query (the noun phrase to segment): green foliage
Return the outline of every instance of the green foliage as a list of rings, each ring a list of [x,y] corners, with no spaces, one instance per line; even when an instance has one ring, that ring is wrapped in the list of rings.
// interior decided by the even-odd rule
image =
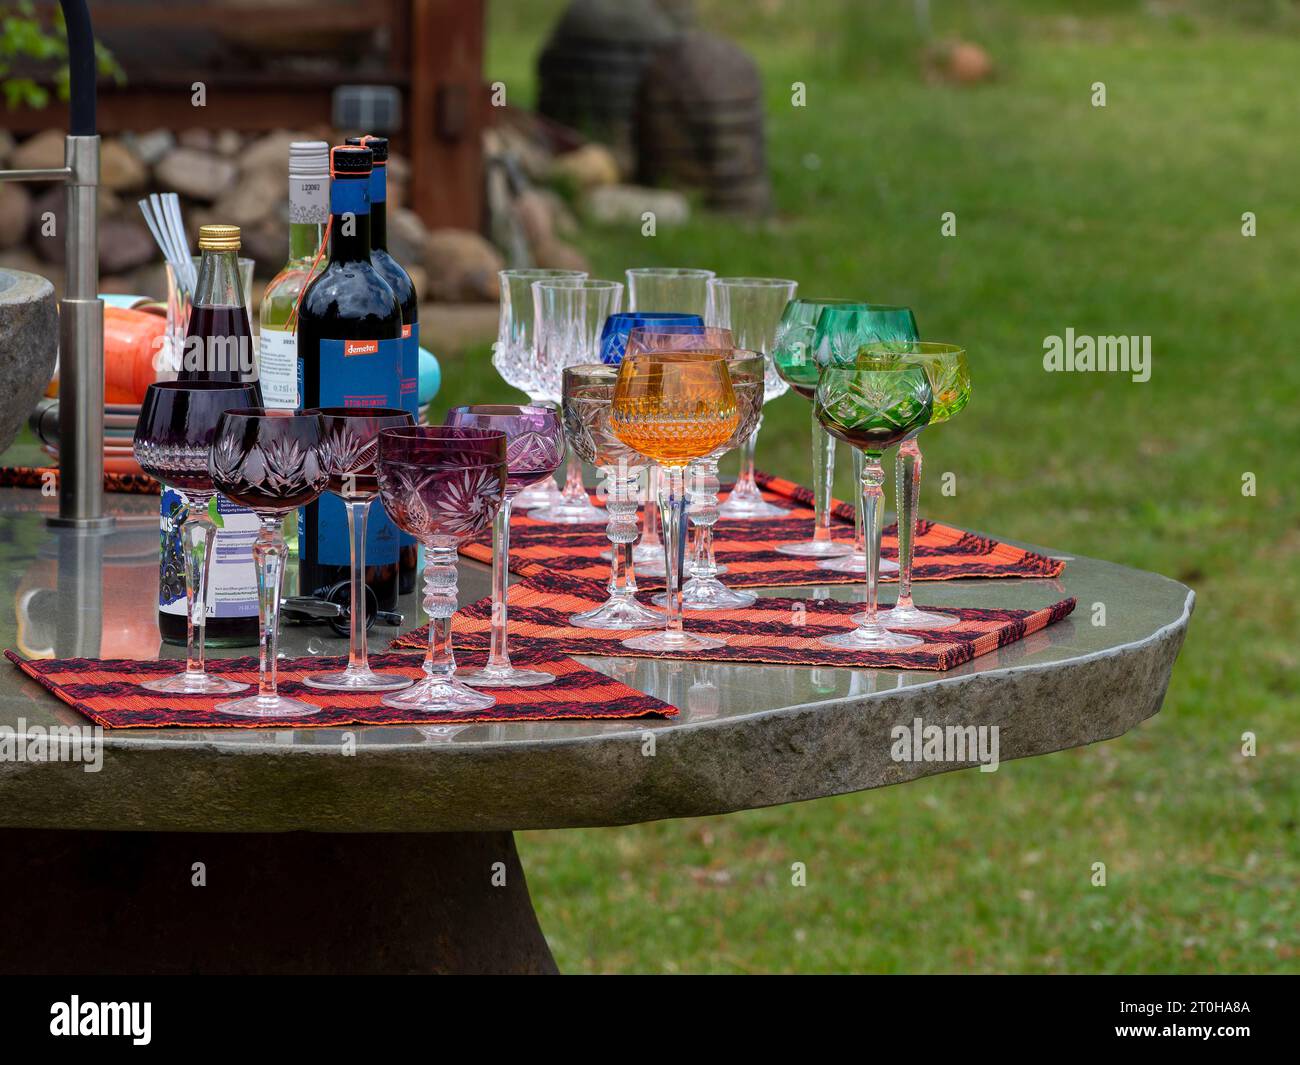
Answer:
[[[43,82],[26,75],[10,76],[15,60],[30,60],[43,66],[57,64],[50,74],[58,98],[65,101],[70,94],[66,29],[60,9],[56,11],[52,26],[46,25],[38,15],[31,0],[17,0],[10,11],[0,16],[0,90],[9,109],[25,106],[36,109],[44,108],[50,102],[51,94]],[[99,74],[112,77],[119,85],[125,81],[125,73],[109,51],[96,41],[96,63]]]

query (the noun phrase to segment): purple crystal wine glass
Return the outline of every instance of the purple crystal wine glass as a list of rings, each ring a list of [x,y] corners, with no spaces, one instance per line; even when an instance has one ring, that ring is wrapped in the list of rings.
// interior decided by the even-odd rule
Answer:
[[[258,403],[261,396],[255,384],[168,381],[149,384],[134,434],[134,457],[145,473],[163,484],[184,494],[187,502],[179,528],[185,562],[187,634],[186,670],[173,676],[143,682],[141,686],[151,691],[189,695],[204,694],[229,694],[247,689],[249,685],[206,674],[204,665],[207,604],[211,558],[216,529],[209,516],[209,506],[216,493],[206,460],[220,415],[227,409]]]
[[[491,526],[506,497],[509,469],[505,431],[457,426],[419,426],[411,428],[385,430],[379,435],[378,478],[383,505],[397,526],[415,537],[425,548],[425,609],[429,616],[429,645],[424,665],[425,679],[405,690],[382,697],[383,704],[394,709],[426,713],[479,711],[495,705],[496,698],[466,685],[457,675],[451,636],[452,619],[457,606],[457,551],[460,545]]]
[[[368,512],[379,491],[376,469],[379,432],[384,429],[414,426],[416,419],[407,411],[395,408],[346,406],[321,408],[306,412],[320,415],[323,431],[322,454],[329,481],[329,490],[340,497],[346,510],[350,543],[350,632],[349,659],[346,670],[311,674],[302,679],[309,686],[328,690],[373,692],[401,690],[413,682],[402,674],[374,672],[368,665],[365,579],[365,559]]]
[[[319,414],[252,407],[228,410],[220,416],[207,461],[214,484],[225,496],[258,514],[260,527],[253,549],[259,592],[259,693],[215,706],[217,710],[227,714],[261,718],[299,717],[315,713],[319,708],[307,702],[279,695],[276,684],[279,607],[286,551],[282,533],[283,515],[315,501],[328,484],[328,474],[322,453],[323,423]]]
[[[449,411],[445,419],[446,426],[498,430],[506,434],[507,482],[502,503],[493,522],[493,554],[491,644],[487,664],[481,668],[466,667],[457,671],[458,680],[475,687],[534,687],[554,682],[554,675],[545,671],[517,669],[510,663],[508,645],[509,528],[512,500],[524,489],[553,476],[563,462],[565,453],[563,424],[559,410],[552,404],[540,403],[525,405],[502,404],[460,406]]]

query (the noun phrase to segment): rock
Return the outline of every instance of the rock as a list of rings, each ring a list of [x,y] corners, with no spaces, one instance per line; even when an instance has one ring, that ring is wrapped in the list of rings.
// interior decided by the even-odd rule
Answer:
[[[162,128],[140,134],[125,133],[122,140],[145,165],[151,167],[158,163],[176,144],[175,136],[169,131]]]
[[[101,145],[101,185],[114,192],[126,193],[138,191],[144,187],[149,177],[148,170],[142,161],[126,146],[118,139],[110,138],[103,141]]]
[[[61,264],[65,257],[63,219],[66,207],[66,189],[59,184],[47,188],[34,199],[30,207],[28,245],[44,262]]]
[[[12,135],[6,130],[0,130],[0,167],[6,167],[16,147],[16,143]]]
[[[181,132],[177,140],[181,146],[201,151],[211,151],[215,149],[216,137],[212,131],[204,128],[190,128]]]
[[[590,143],[554,159],[553,175],[571,181],[581,189],[617,184],[621,178],[620,167],[613,153],[601,144]]]
[[[235,130],[227,129],[219,132],[216,137],[215,149],[218,153],[228,157],[237,155],[243,146],[244,138]]]
[[[0,183],[0,249],[10,248],[22,242],[26,238],[33,198],[26,188],[16,183]]]
[[[242,230],[240,255],[254,260],[256,274],[269,278],[279,271],[287,258],[289,237],[287,217],[282,217],[276,212],[259,224]]]
[[[991,58],[981,46],[970,42],[956,42],[950,48],[947,58],[947,74],[952,80],[964,84],[973,84],[985,81],[992,77],[994,70]]]
[[[553,240],[547,244],[534,250],[536,265],[542,268],[590,271],[589,263],[583,254],[573,246],[559,240]]]
[[[498,299],[499,290],[497,273],[505,267],[502,258],[494,246],[477,233],[463,229],[444,228],[431,231],[426,239],[422,263],[429,276],[425,298],[437,301],[454,302]]]
[[[7,449],[50,380],[54,370],[57,351],[58,325],[54,288],[50,281],[36,274],[0,269],[0,378],[6,384],[0,395],[0,451]]]
[[[23,143],[12,153],[11,166],[15,169],[44,169],[65,166],[65,132],[51,129],[37,134]]]
[[[387,213],[387,231],[389,251],[399,262],[408,269],[423,262],[429,231],[417,214],[409,209],[390,206]]]
[[[610,185],[591,189],[583,200],[584,211],[595,221],[606,224],[643,224],[643,213],[653,212],[656,226],[682,224],[689,219],[690,212],[689,203],[683,194],[674,190],[628,185]]]
[[[241,171],[246,174],[254,170],[269,169],[275,173],[283,175],[282,183],[287,190],[288,165],[290,144],[294,141],[321,139],[302,132],[281,130],[266,134],[245,147],[239,155],[239,163]]]
[[[576,217],[566,201],[552,189],[543,188],[535,190],[547,205],[550,212],[552,225],[555,232],[559,237],[567,239],[572,238],[578,234],[580,227]]]
[[[108,220],[100,225],[98,242],[100,270],[105,274],[124,274],[151,261],[158,252],[156,244],[143,221]]]
[[[550,152],[517,128],[504,124],[498,128],[486,130],[484,134],[484,154],[490,158],[507,157],[513,159],[529,179],[535,182],[545,182],[551,177],[554,164]]]
[[[428,274],[422,266],[414,263],[403,264],[407,272],[410,277],[418,299],[427,291],[428,283]]]
[[[243,173],[234,186],[222,195],[214,207],[214,213],[232,224],[248,228],[270,220],[288,202],[287,164],[284,179],[267,167]]]
[[[233,162],[205,151],[182,146],[170,150],[157,165],[155,173],[158,182],[163,188],[203,202],[213,202],[234,184],[238,169]]]
[[[536,253],[537,249],[555,240],[555,228],[550,204],[540,191],[529,188],[519,194],[514,203],[516,214],[530,248]]]

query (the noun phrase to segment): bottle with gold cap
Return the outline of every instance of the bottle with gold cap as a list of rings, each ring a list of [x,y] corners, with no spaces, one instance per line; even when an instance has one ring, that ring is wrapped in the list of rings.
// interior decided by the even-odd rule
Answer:
[[[243,290],[239,267],[240,230],[237,225],[201,225],[199,234],[200,262],[194,299],[181,357],[180,381],[250,382],[258,380],[246,294]]]

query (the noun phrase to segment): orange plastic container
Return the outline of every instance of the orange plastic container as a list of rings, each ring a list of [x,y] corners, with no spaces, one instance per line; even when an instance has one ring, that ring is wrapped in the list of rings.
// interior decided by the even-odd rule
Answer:
[[[154,361],[161,350],[167,322],[163,316],[149,312],[107,306],[104,311],[105,402],[117,404],[138,404],[142,402],[149,384],[158,379]],[[57,373],[46,392],[50,396],[58,396],[58,378]]]

